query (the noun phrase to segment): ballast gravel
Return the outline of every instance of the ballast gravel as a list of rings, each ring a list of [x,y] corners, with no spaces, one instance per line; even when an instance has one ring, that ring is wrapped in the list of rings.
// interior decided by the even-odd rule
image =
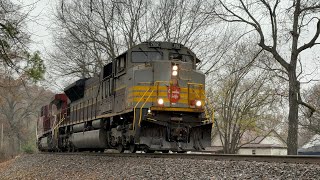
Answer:
[[[320,165],[310,164],[298,164],[257,162],[235,161],[223,161],[207,160],[185,159],[157,158],[120,157],[94,156],[66,155],[37,154],[31,155],[23,155],[6,164],[0,163],[0,179],[43,179],[47,180],[56,179],[75,179],[79,180],[86,179],[175,179],[264,179],[320,179]]]

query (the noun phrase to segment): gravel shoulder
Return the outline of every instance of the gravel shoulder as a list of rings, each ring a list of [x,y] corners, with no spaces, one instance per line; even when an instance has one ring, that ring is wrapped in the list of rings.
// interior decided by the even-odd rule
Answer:
[[[14,159],[0,163],[0,173],[1,173],[6,170],[7,170],[10,165],[14,160]]]
[[[116,157],[94,156],[64,155],[37,154],[31,155],[23,155],[12,160],[0,164],[0,179],[318,179],[320,176],[320,165],[308,164],[267,163],[261,162],[231,161],[198,160],[190,159],[135,158],[131,157]]]

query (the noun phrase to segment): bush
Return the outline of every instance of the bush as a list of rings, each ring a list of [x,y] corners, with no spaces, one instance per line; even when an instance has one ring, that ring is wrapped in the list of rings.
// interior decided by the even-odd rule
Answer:
[[[26,144],[22,147],[22,151],[25,153],[29,154],[33,154],[35,151],[35,146],[33,144],[29,143],[27,144]]]

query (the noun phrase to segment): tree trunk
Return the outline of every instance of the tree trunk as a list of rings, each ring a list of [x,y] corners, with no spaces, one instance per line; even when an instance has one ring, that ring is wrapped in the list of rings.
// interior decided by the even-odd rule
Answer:
[[[4,127],[2,122],[1,129],[1,133],[0,146],[0,151],[2,151],[4,146],[3,143],[4,145]]]
[[[297,153],[297,149],[298,143],[297,139],[298,129],[298,105],[297,97],[299,89],[297,82],[296,71],[295,73],[295,68],[292,68],[289,72],[289,113],[288,122],[289,127],[288,134],[287,142],[288,150],[287,154],[290,155],[296,155]]]

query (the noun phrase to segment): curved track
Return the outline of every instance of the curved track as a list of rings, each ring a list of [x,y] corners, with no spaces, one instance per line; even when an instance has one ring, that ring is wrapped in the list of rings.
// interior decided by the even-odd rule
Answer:
[[[120,157],[129,157],[152,158],[166,158],[189,159],[198,159],[205,160],[228,161],[245,161],[268,162],[286,163],[305,164],[320,164],[320,156],[283,156],[256,155],[241,155],[219,154],[214,154],[205,152],[201,152],[206,154],[193,153],[189,154],[167,153],[114,153],[90,153],[86,152],[72,153],[49,153],[41,152],[41,154],[47,154],[66,155],[89,156],[97,156]]]

